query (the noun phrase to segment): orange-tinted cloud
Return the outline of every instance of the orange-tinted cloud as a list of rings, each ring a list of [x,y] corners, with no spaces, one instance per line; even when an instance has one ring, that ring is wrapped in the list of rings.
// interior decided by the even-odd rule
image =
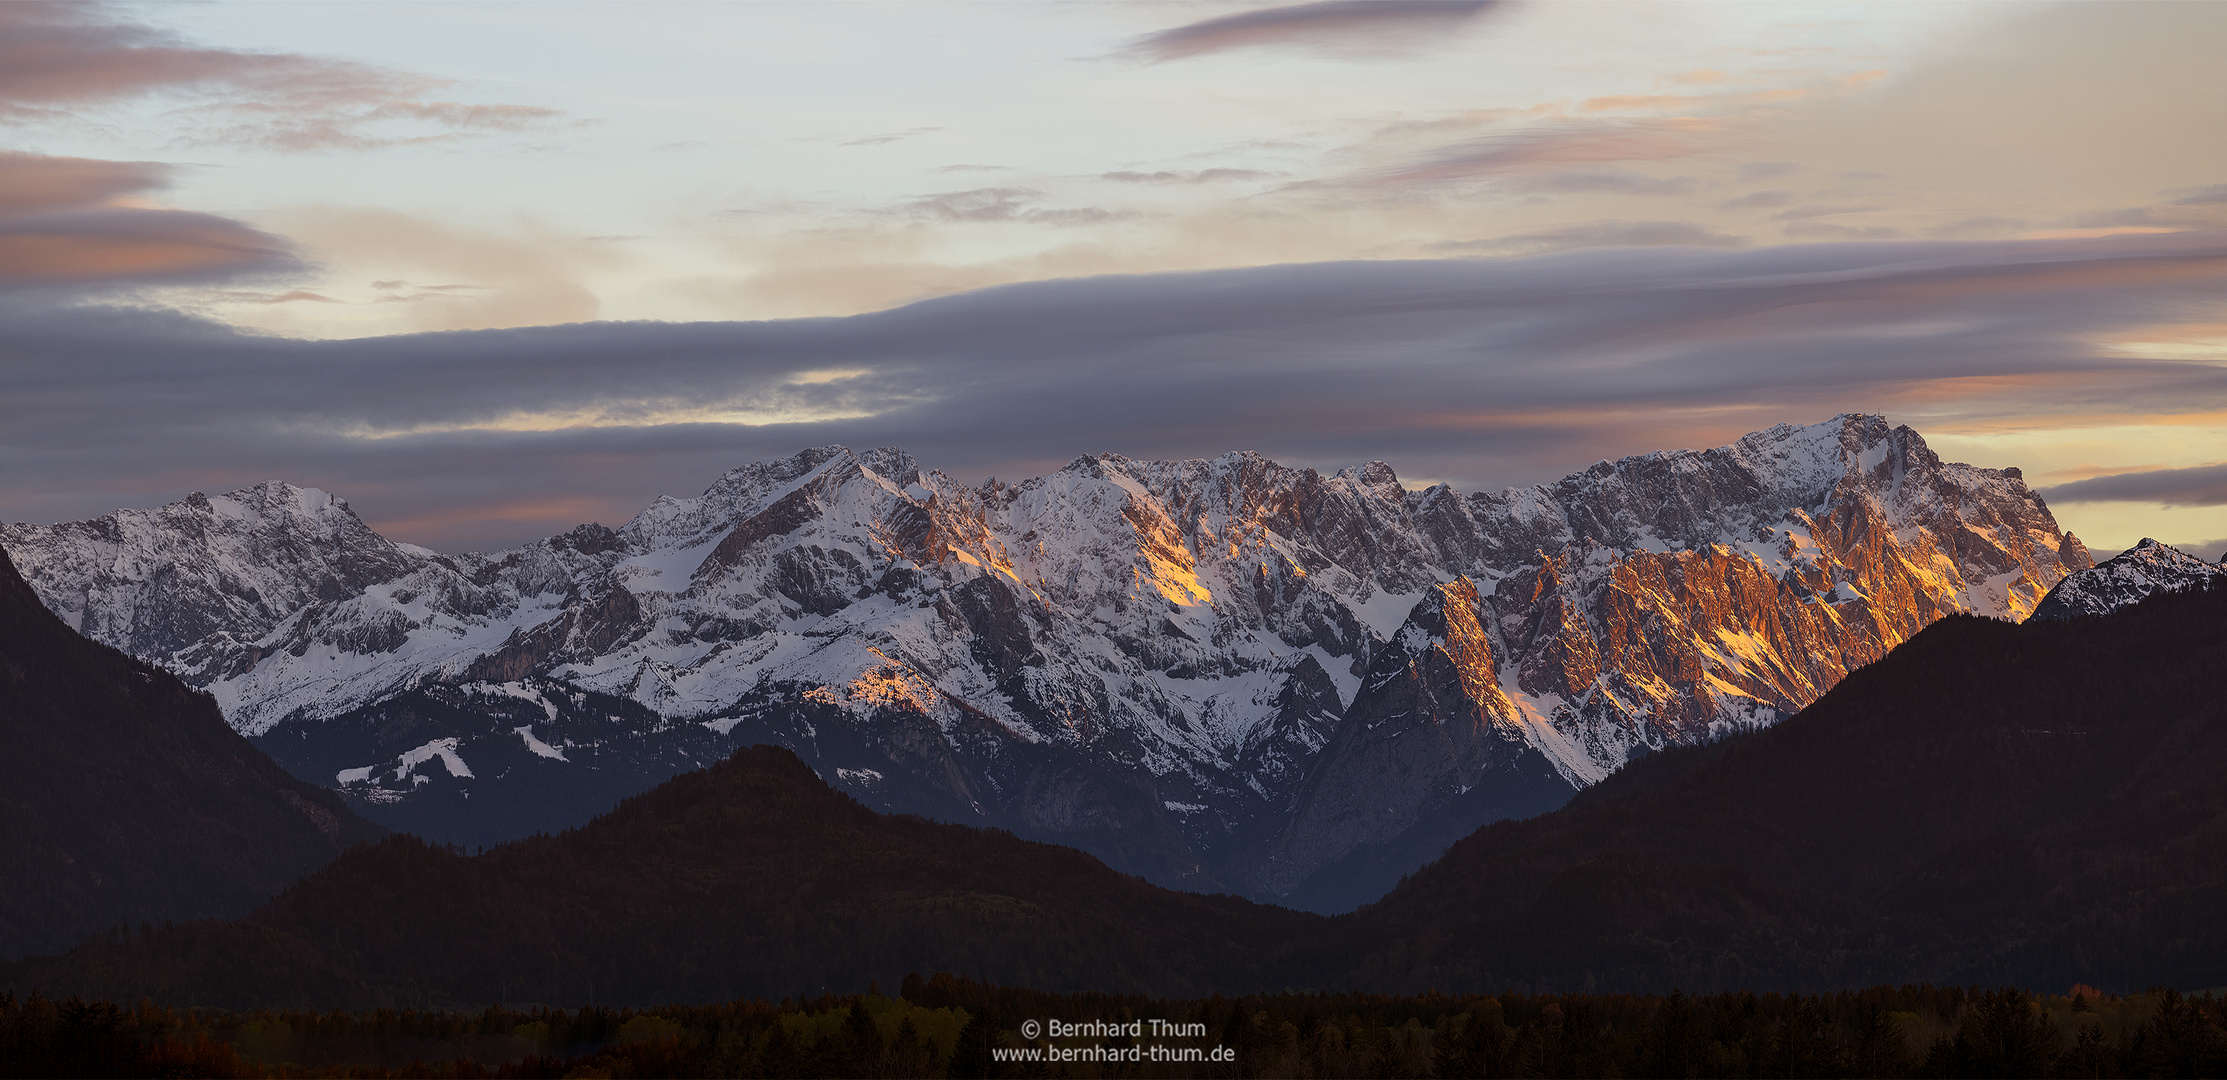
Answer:
[[[126,199],[167,185],[171,169],[161,164],[0,153],[0,285],[7,288],[121,286],[217,280],[246,273],[292,268],[297,263],[282,239],[214,215],[127,205]]]
[[[77,209],[106,204],[115,199],[164,187],[169,183],[173,168],[157,162],[112,161],[0,151],[0,214],[17,214],[31,211]]]
[[[2135,465],[2102,465],[2088,464],[2049,471],[2046,476],[2052,479],[2068,482],[2106,475],[2167,469],[2173,467],[2164,463],[2146,463]]]

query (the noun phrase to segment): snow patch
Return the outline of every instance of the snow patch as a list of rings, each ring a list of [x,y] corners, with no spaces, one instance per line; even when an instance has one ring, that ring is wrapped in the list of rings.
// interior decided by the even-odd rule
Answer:
[[[1425,594],[1421,591],[1400,595],[1379,589],[1366,601],[1347,605],[1359,621],[1370,629],[1379,640],[1389,640],[1404,624],[1415,606]]]
[[[535,737],[531,724],[514,728],[514,732],[521,736],[528,750],[539,757],[561,761],[569,761],[561,750]]]
[[[1341,711],[1350,708],[1360,688],[1362,676],[1353,672],[1351,658],[1335,656],[1318,643],[1309,645],[1302,652],[1313,656],[1334,684],[1339,700]]]
[[[416,767],[436,758],[441,760],[452,778],[475,778],[472,772],[456,752],[460,741],[456,736],[433,740],[400,756],[394,779],[400,781],[406,776],[412,776]],[[413,783],[425,783],[428,779],[417,775]]]

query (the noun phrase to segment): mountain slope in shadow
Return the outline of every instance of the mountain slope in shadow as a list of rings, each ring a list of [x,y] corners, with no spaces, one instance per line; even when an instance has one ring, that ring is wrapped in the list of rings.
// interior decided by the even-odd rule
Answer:
[[[385,830],[358,819],[334,793],[294,779],[227,725],[213,700],[164,671],[78,635],[44,607],[5,556],[0,553],[0,747],[0,952],[0,960],[58,950],[115,926],[242,914],[354,844],[382,836]]]
[[[404,835],[350,853],[239,922],[182,925],[130,940],[108,939],[20,968],[15,983],[27,988],[240,1007],[274,1004],[343,1007],[395,1004],[478,1007],[492,1001],[653,1003],[857,990],[876,978],[891,986],[908,971],[952,970],[1023,986],[1196,994],[1285,983],[1327,920],[1229,897],[1173,892],[1116,872],[1077,850],[1020,840],[1006,833],[877,814],[829,787],[789,750],[759,745],[631,799],[581,829],[514,842],[472,857]]]

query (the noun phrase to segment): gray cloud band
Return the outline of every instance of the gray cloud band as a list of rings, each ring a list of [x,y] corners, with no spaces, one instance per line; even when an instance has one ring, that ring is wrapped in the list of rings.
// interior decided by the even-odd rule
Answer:
[[[2156,470],[2101,476],[2044,489],[2041,493],[2048,501],[2059,503],[2094,502],[2139,502],[2183,507],[2227,505],[2227,463],[2196,467]]]
[[[2227,371],[2209,364],[2116,357],[2084,343],[2216,305],[2227,282],[2227,237],[2182,234],[2057,241],[1823,244],[1752,250],[1596,249],[1503,260],[1315,264],[1046,282],[1001,287],[848,318],[748,323],[599,324],[316,342],[244,334],[176,312],[16,303],[0,310],[0,513],[14,520],[57,520],[275,477],[340,491],[372,520],[405,523],[402,538],[450,548],[508,543],[591,518],[619,521],[658,493],[693,494],[725,467],[819,443],[902,446],[957,476],[1030,475],[1097,449],[1143,456],[1199,456],[1248,447],[1303,466],[1387,459],[1409,478],[1445,479],[1467,490],[1550,478],[1605,455],[1714,443],[1755,427],[1850,409],[1890,412],[1922,424],[2227,407]]]
[[[1144,36],[1132,44],[1130,52],[1159,62],[1240,48],[1264,46],[1298,46],[1332,51],[1365,53],[1411,45],[1430,34],[1450,30],[1495,5],[1495,0],[1324,0],[1320,2],[1272,7],[1201,21]]]

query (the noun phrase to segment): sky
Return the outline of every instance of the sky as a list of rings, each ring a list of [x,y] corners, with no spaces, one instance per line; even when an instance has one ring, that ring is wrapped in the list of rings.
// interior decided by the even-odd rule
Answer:
[[[2215,560],[2227,546],[2227,138],[2227,4],[1318,2],[1314,3],[513,3],[0,4],[0,519],[49,523],[278,479],[337,492],[389,537],[450,551],[500,548],[702,490],[726,468],[819,445],[899,446],[961,480],[1037,476],[1087,452],[1187,458],[1244,449],[1325,471],[1383,459],[1407,482],[1476,490],[1551,480],[1605,457],[1725,443],[1748,431],[1860,410],[1912,425],[1946,459],[2014,467],[2099,554],[2154,536]]]

